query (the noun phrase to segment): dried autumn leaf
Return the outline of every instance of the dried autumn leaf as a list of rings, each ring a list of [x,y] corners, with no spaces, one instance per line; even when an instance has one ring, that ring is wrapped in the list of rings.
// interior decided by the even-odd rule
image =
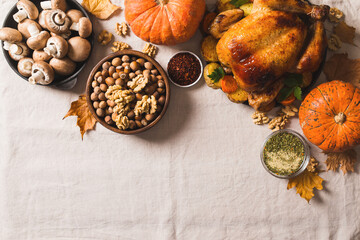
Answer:
[[[81,135],[83,140],[83,136],[87,131],[95,129],[94,128],[96,123],[96,120],[91,113],[88,108],[86,99],[85,95],[80,95],[78,100],[71,103],[71,107],[67,114],[65,115],[63,119],[67,118],[69,116],[77,116],[77,126],[79,126]]]
[[[353,44],[354,46],[355,30],[357,30],[353,27],[347,25],[344,21],[340,21],[340,23],[334,27],[334,33],[339,37],[341,41],[346,43]]]
[[[360,88],[360,59],[349,59],[347,54],[335,54],[325,63],[324,70],[323,70],[326,76],[328,81],[337,80],[341,80],[343,81],[352,83],[356,87]]]
[[[340,168],[343,172],[344,176],[348,171],[350,171],[354,172],[354,165],[357,159],[357,155],[355,150],[351,149],[344,152],[336,153],[327,153],[327,161],[326,159],[327,170],[329,170],[336,171],[340,166]]]
[[[107,19],[116,11],[122,8],[120,8],[120,7],[113,4],[112,4],[110,0],[83,0],[82,5],[87,11],[91,13],[96,17],[103,20]]]
[[[296,187],[297,193],[299,193],[301,197],[305,199],[309,202],[312,198],[314,196],[313,189],[315,188],[319,190],[323,190],[322,182],[324,181],[320,176],[319,177],[317,172],[311,172],[307,170],[306,169],[303,173],[296,177],[289,179],[288,185],[287,188],[288,190],[292,188]]]

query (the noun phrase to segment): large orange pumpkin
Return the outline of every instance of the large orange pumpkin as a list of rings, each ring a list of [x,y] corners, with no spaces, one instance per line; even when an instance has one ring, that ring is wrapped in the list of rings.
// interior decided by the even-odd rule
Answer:
[[[139,37],[145,41],[161,45],[172,45],[184,42],[190,39],[195,33],[205,12],[205,0],[125,0],[125,17],[133,32]]]
[[[300,107],[299,114],[300,125],[302,128],[304,133],[308,140],[326,152],[340,152],[348,149],[360,143],[360,90],[351,84],[336,80],[331,82],[325,83],[320,85],[311,91],[306,97]]]

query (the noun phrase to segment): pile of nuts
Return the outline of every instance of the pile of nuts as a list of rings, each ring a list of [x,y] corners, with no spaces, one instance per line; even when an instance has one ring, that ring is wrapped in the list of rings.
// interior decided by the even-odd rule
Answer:
[[[8,51],[9,55],[13,60],[18,61],[18,70],[21,75],[28,77],[29,83],[36,84],[47,85],[54,81],[55,76],[67,76],[72,74],[76,71],[77,63],[83,62],[89,57],[91,50],[91,45],[87,38],[92,34],[92,23],[81,11],[74,9],[69,9],[65,0],[47,0],[40,2],[41,12],[32,1],[26,0],[19,0],[16,5],[18,10],[13,16],[14,21],[18,23],[17,29],[6,27],[0,29],[0,38],[4,43],[4,49]]]
[[[107,124],[115,126],[122,130],[132,130],[141,128],[146,126],[156,119],[159,114],[161,113],[166,100],[166,87],[164,79],[152,63],[142,58],[136,56],[122,55],[122,56],[113,58],[111,61],[107,61],[103,63],[101,68],[95,74],[92,83],[92,89],[90,97],[97,116],[104,119]]]

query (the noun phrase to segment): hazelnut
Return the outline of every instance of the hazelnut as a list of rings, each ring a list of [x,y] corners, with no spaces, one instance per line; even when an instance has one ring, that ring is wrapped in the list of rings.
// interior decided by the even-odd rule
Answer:
[[[111,76],[115,79],[119,78],[119,74],[120,73],[116,72]]]
[[[113,66],[111,66],[108,71],[109,71],[109,76],[111,76],[116,72],[116,68]]]
[[[99,107],[103,109],[105,109],[107,107],[107,103],[105,101],[101,101],[99,104]]]
[[[94,79],[96,79],[101,76],[101,72],[99,71],[95,73],[97,74],[94,75]]]
[[[154,96],[156,100],[158,100],[160,96],[160,95],[156,90],[152,95]]]
[[[163,94],[165,91],[165,89],[163,88],[157,88],[157,91],[161,94]]]
[[[129,128],[132,130],[136,128],[137,126],[138,125],[134,122],[136,121],[130,120],[129,123]]]
[[[142,73],[142,71],[140,70],[138,70],[134,73],[137,75],[143,74]]]
[[[114,58],[112,61],[112,65],[116,67],[120,66],[122,63],[121,59],[118,57]]]
[[[156,112],[161,113],[163,108],[160,104],[159,106],[158,104]]]
[[[99,102],[98,101],[94,101],[93,103],[93,107],[96,109],[99,108]]]
[[[108,70],[110,68],[111,64],[111,63],[107,61],[108,62],[105,62],[102,64],[102,68],[106,70]]]
[[[135,121],[137,127],[140,128],[142,128],[143,127],[142,123],[138,120]]]
[[[116,72],[118,73],[122,71],[123,71],[124,67],[123,66],[120,66],[116,67]]]
[[[124,57],[123,55],[121,60],[124,62],[130,62],[130,57],[128,55],[124,55]]]
[[[158,70],[157,69],[153,69],[152,71],[151,69],[151,73],[155,75],[158,75]]]
[[[123,68],[131,66],[129,65],[131,64],[127,62],[123,62],[125,63],[122,63],[122,66]]]
[[[98,87],[98,82],[94,80],[93,82],[92,80],[92,86],[94,89],[97,85]]]
[[[109,77],[105,79],[106,84],[109,86],[115,85],[114,84],[115,82],[114,78],[110,77]]]
[[[93,92],[90,96],[90,99],[93,101],[97,101],[98,99],[98,94],[94,93]]]
[[[119,73],[120,79],[127,80],[129,79],[129,75],[128,74],[124,72],[121,72]]]
[[[140,65],[141,66],[143,67],[146,61],[144,60],[146,59],[140,58],[135,61],[138,62]]]
[[[111,117],[110,116],[106,116],[105,119],[104,119],[107,124],[112,125],[114,123]]]
[[[107,115],[111,115],[113,112],[113,108],[112,107],[108,107],[107,111],[106,109]]]
[[[147,70],[144,70],[142,74],[145,76],[148,76],[149,78],[150,74],[150,70],[146,69]]]
[[[157,79],[155,75],[150,75],[151,81],[153,82],[157,81]]]
[[[127,66],[124,68],[124,72],[128,74],[132,71],[131,70],[129,66]]]
[[[158,87],[160,88],[164,88],[165,86],[165,82],[163,80],[159,80],[158,83]]]
[[[138,101],[142,100],[142,96],[143,98],[142,94],[138,93],[137,92],[135,96]]]
[[[136,71],[140,69],[141,67],[139,63],[135,61],[134,61],[130,63],[130,68],[134,71]]]
[[[162,80],[164,78],[160,75],[159,75],[155,77],[159,80]]]
[[[147,114],[145,117],[145,119],[149,122],[153,121],[155,119],[156,115],[154,114]]]
[[[135,115],[134,111],[133,110],[131,111],[127,114],[127,116],[129,119],[134,119]]]
[[[150,85],[146,86],[144,90],[147,95],[152,95],[157,89],[157,85],[155,84]]]
[[[158,102],[160,105],[164,105],[165,103],[166,98],[165,97],[164,95],[163,95],[159,97]]]
[[[105,115],[105,110],[100,108],[96,109],[96,114],[100,117],[104,117]]]
[[[135,118],[134,119],[138,121],[141,121],[142,120],[142,116],[135,116]]]
[[[100,84],[104,82],[105,77],[101,76],[100,75],[97,79],[97,82]]]
[[[123,81],[125,80],[119,78],[115,80],[115,85],[118,85],[123,86],[125,82]]]
[[[102,76],[106,78],[107,77],[109,76],[108,70],[104,70],[106,69],[102,70]]]
[[[153,68],[153,64],[150,62],[145,62],[144,67],[147,69],[151,70]]]
[[[104,101],[106,100],[106,97],[104,92],[101,92],[98,96],[99,100]]]
[[[99,86],[96,86],[94,89],[94,93],[99,94],[102,92]]]
[[[132,73],[129,73],[129,79],[132,79],[136,77],[136,74],[134,72],[130,72]]]
[[[147,120],[146,119],[142,119],[141,122],[141,123],[143,126],[147,126],[148,124]]]
[[[107,85],[103,83],[99,85],[101,86],[100,87],[101,91],[106,92],[108,88],[108,85]]]
[[[117,104],[112,100],[107,100],[107,104],[111,107],[113,107]]]

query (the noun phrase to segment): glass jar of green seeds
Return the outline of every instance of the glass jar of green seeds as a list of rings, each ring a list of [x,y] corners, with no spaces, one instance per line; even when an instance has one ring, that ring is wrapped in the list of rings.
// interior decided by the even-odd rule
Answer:
[[[287,179],[297,176],[303,172],[306,168],[309,162],[310,158],[310,150],[309,146],[306,141],[301,135],[294,131],[289,129],[285,129],[274,132],[267,137],[261,149],[260,157],[265,170],[275,177]]]

